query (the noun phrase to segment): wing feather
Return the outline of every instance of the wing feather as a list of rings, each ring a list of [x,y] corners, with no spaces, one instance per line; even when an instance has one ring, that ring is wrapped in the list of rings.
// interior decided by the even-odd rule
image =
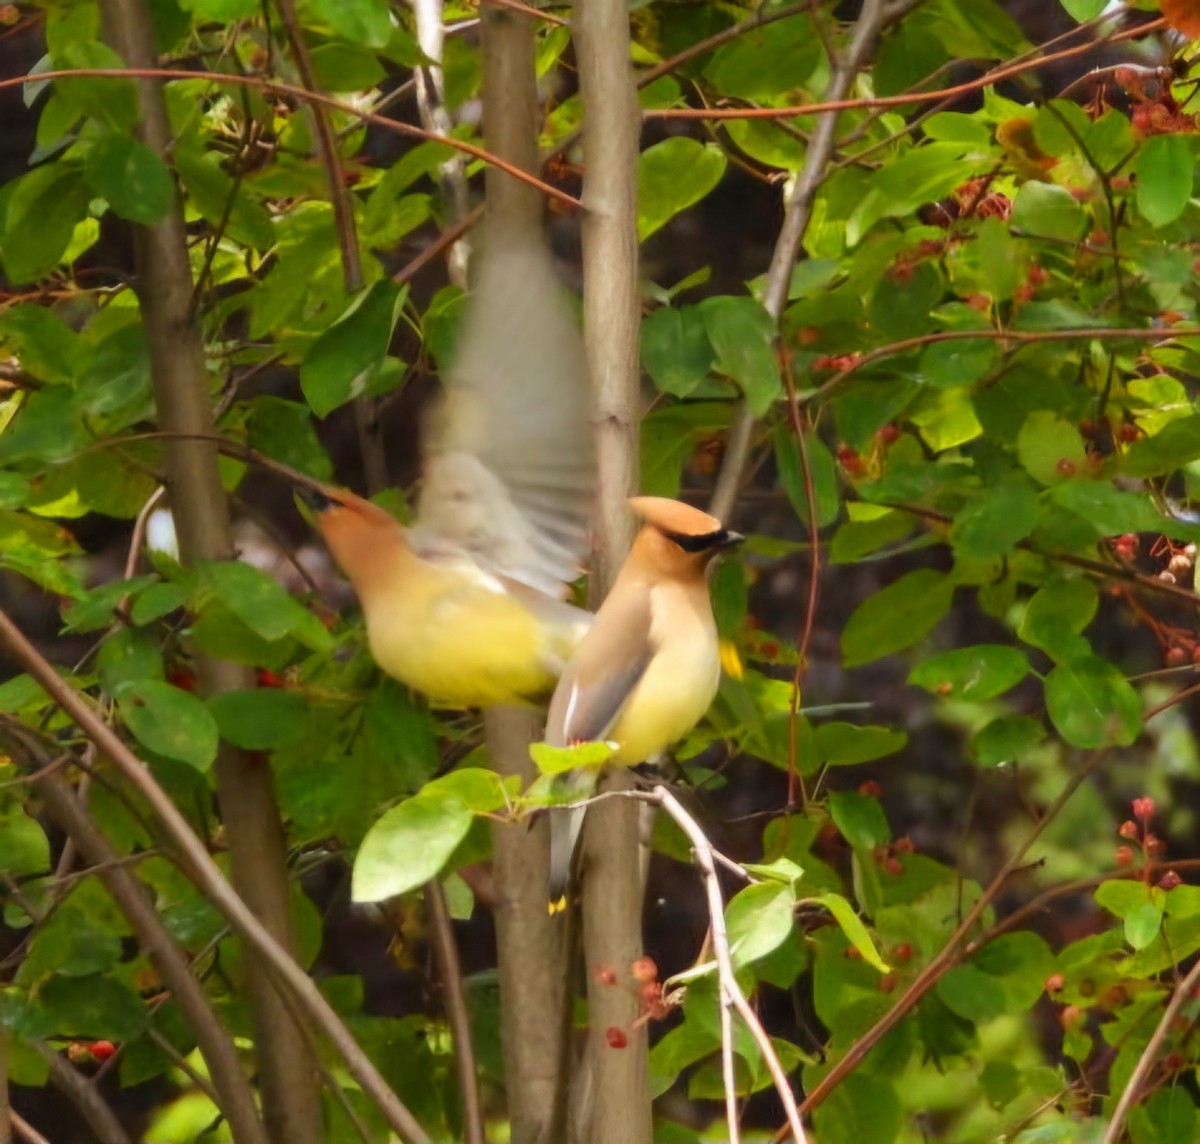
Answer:
[[[415,531],[454,543],[506,575],[551,594],[562,595],[563,584],[575,579],[588,546],[587,528],[595,486],[592,438],[588,417],[588,377],[583,342],[567,293],[559,282],[547,247],[539,239],[506,239],[493,233],[479,251],[477,280],[466,307],[455,356],[444,378],[444,394],[427,426],[426,463]]]

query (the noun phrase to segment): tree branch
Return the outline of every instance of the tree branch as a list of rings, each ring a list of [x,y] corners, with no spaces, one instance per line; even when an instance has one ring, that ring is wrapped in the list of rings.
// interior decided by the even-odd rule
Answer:
[[[730,1093],[733,1048],[730,1010],[735,1009],[743,1019],[763,1056],[785,1109],[795,1144],[806,1144],[806,1137],[791,1084],[769,1037],[737,981],[724,919],[724,904],[717,874],[714,849],[700,827],[670,791],[663,785],[649,793],[649,799],[661,806],[688,837],[692,845],[694,859],[703,877],[708,904],[713,949],[717,960],[722,1016],[722,1051],[728,1064],[726,1086],[727,1114],[731,1140],[736,1140],[738,1126],[736,1092]]]
[[[120,862],[118,854],[78,800],[67,781],[57,772],[42,775],[35,784],[51,815],[93,867],[99,867],[98,875],[132,926],[140,948],[150,956],[162,981],[171,992],[190,1024],[209,1071],[219,1107],[239,1144],[264,1144],[267,1138],[257,1110],[253,1093],[243,1073],[235,1046],[215,1013],[205,992],[190,971],[184,955],[171,937],[134,873]]]
[[[192,313],[193,291],[182,204],[177,197],[165,217],[154,225],[133,227],[142,320],[150,346],[153,392],[160,425],[166,430],[205,434],[213,430],[203,343]],[[219,751],[214,770],[224,827],[229,841],[234,881],[251,909],[285,950],[294,947],[284,832],[275,800],[271,770],[226,745]],[[265,1117],[270,1138],[280,1144],[320,1144],[321,1122],[311,1056],[279,995],[270,986],[270,972],[259,956],[249,949],[245,961],[247,993],[253,1023]],[[230,559],[234,556],[227,500],[219,478],[216,449],[208,441],[181,439],[166,444],[166,469],[183,562]],[[102,0],[101,9],[108,39],[127,62],[150,70],[157,62],[152,18],[144,0]],[[144,141],[162,157],[169,156],[172,138],[160,81],[146,76],[137,81]],[[194,657],[200,693],[212,695],[252,686],[251,673],[239,665],[198,652]]]
[[[788,196],[784,219],[767,274],[762,305],[775,323],[779,323],[785,310],[792,270],[802,241],[811,219],[813,205],[836,146],[838,110],[828,110],[820,114],[808,145],[804,165]],[[866,0],[854,29],[850,44],[844,56],[833,62],[833,70],[826,92],[826,104],[835,104],[844,99],[874,50],[878,37],[892,17],[882,0]],[[754,416],[743,401],[729,434],[725,454],[709,510],[721,520],[727,521],[733,510],[749,454],[755,423]]]
[[[497,898],[493,914],[496,923],[502,1018],[501,1033],[513,1144],[556,1144],[565,1140],[566,1086],[562,1076],[562,1042],[569,1023],[565,933],[546,912],[550,822],[545,815],[532,825],[493,823],[493,865]],[[488,147],[514,167],[534,172],[539,169],[537,142],[541,121],[535,77],[533,26],[525,16],[494,8],[483,9],[483,132]],[[486,173],[487,225],[513,240],[544,244],[542,199],[532,188],[491,167]],[[488,750],[499,774],[519,776],[523,789],[537,778],[529,753],[529,743],[540,738],[540,716],[529,710],[496,708],[483,713]]]
[[[586,344],[592,384],[599,486],[590,604],[596,607],[610,587],[632,541],[632,525],[626,501],[637,489],[639,391],[636,184],[640,120],[630,59],[629,13],[624,0],[577,0],[575,41],[585,125],[583,138],[584,186],[583,258]],[[572,1113],[573,1127],[590,1144],[650,1144],[652,1128],[646,1085],[647,1037],[643,1026],[634,1027],[638,1007],[632,990],[602,987],[593,971],[604,965],[629,982],[630,967],[642,952],[641,808],[634,802],[617,801],[593,809],[585,824],[581,886],[584,949],[588,970],[589,1023],[586,1101]],[[601,779],[602,788],[621,789],[631,781],[626,771],[617,767]],[[628,1045],[618,1049],[607,1043],[609,1029],[626,1030]]]
[[[96,1089],[93,1083],[78,1072],[68,1060],[43,1042],[35,1041],[34,1048],[47,1062],[52,1083],[78,1111],[100,1144],[132,1144],[131,1138],[125,1131],[112,1110]]]
[[[461,968],[450,916],[441,884],[434,879],[425,889],[425,900],[430,912],[434,951],[454,1048],[458,1084],[463,1107],[464,1131],[464,1144],[487,1144],[485,1125],[479,1091],[476,1060],[470,1025],[470,1017],[463,988]]]
[[[290,991],[311,1022],[325,1034],[344,1059],[351,1074],[380,1109],[393,1129],[402,1137],[419,1144],[432,1144],[427,1134],[391,1089],[308,975],[233,890],[186,819],[154,779],[148,768],[55,670],[21,632],[5,611],[0,610],[0,642],[46,693],[115,766],[121,775],[141,794],[179,850],[185,871],[236,931],[255,949],[274,973],[273,983]]]

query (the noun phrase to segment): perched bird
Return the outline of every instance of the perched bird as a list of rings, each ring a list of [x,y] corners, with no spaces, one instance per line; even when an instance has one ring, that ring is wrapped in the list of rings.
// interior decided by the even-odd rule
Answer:
[[[745,539],[714,517],[678,501],[657,497],[636,497],[628,503],[644,522],[609,594],[561,676],[550,704],[545,737],[550,746],[565,747],[588,741],[609,740],[617,748],[607,763],[630,766],[647,761],[687,734],[705,714],[717,690],[721,667],[718,636],[707,586],[707,574],[717,554]],[[573,855],[583,821],[582,809],[552,810],[549,890],[552,906],[561,900],[570,882]],[[582,798],[589,794],[597,775],[593,769],[563,776],[567,785]]]
[[[385,673],[445,704],[464,707],[537,702],[546,698],[592,617],[563,601],[567,585],[579,575],[595,488],[586,361],[578,327],[544,245],[525,234],[522,242],[493,233],[480,249],[477,281],[468,299],[456,351],[444,378],[442,397],[426,426],[422,483],[414,525],[406,530],[382,508],[342,490],[301,493],[317,514],[319,529],[362,603],[371,653]]]

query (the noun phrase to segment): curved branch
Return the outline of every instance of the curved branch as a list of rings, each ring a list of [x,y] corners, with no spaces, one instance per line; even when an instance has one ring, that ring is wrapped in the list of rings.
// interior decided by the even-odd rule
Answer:
[[[37,651],[4,610],[0,609],[0,641],[49,697],[112,762],[124,778],[138,790],[177,847],[189,876],[238,933],[258,952],[273,971],[277,984],[291,992],[306,1015],[329,1039],[345,1061],[348,1069],[399,1135],[417,1144],[432,1144],[428,1135],[391,1089],[313,981],[265,927],[231,887],[186,819],[154,779],[148,768]]]

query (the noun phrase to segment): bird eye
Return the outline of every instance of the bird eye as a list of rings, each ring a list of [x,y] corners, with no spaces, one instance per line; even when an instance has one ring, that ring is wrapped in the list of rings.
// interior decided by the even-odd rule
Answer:
[[[324,512],[335,507],[341,507],[339,502],[317,490],[308,488],[303,488],[298,491],[299,498],[316,512]]]

